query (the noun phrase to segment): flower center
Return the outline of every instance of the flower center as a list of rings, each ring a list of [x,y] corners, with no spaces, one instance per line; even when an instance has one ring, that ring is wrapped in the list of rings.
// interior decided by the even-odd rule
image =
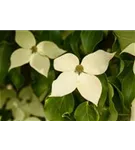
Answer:
[[[75,73],[76,72],[79,74],[83,72],[84,70],[83,66],[81,65],[77,65],[75,69]]]
[[[31,48],[32,52],[33,53],[37,52],[37,48],[38,47],[34,46]]]

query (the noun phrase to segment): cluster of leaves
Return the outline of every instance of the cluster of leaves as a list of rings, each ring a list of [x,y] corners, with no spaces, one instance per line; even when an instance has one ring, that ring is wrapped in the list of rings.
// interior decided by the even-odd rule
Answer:
[[[81,60],[84,56],[95,51],[99,49],[110,52],[116,52],[115,56],[110,62],[108,70],[103,74],[98,76],[101,82],[103,87],[101,96],[97,107],[92,103],[87,101],[81,96],[77,90],[70,94],[63,97],[48,97],[51,91],[51,87],[53,80],[60,74],[51,67],[48,78],[40,74],[33,69],[27,64],[21,67],[15,68],[8,72],[10,64],[10,57],[13,51],[19,47],[15,42],[15,31],[0,31],[0,120],[43,120],[74,121],[72,120],[81,121],[103,121],[130,120],[131,108],[131,104],[135,96],[135,76],[133,73],[133,65],[134,57],[126,53],[121,54],[122,50],[131,43],[135,42],[135,31],[32,31],[37,41],[37,42],[44,41],[52,41],[60,47],[68,52],[73,53]],[[14,106],[11,105],[11,101],[15,101]],[[53,60],[50,64],[53,65]],[[8,88],[10,84],[11,88]]]

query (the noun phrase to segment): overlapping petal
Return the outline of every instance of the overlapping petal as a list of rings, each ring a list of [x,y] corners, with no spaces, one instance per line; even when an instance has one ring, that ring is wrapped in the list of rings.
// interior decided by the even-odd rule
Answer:
[[[54,59],[61,55],[65,53],[67,51],[65,51],[61,49],[54,43],[50,41],[42,41],[44,42],[40,42],[37,46],[38,52],[42,55],[47,56],[52,59]]]
[[[20,47],[27,49],[29,49],[36,45],[36,41],[34,35],[29,31],[28,31],[20,30],[22,31],[18,30],[16,31],[15,40]]]
[[[61,73],[58,78],[54,81],[53,80],[52,87],[52,91],[50,97],[60,97],[68,94],[71,93],[76,89],[77,85],[78,74],[77,74],[73,72],[63,72],[65,73]]]
[[[55,70],[63,72],[66,71],[75,71],[76,66],[79,65],[79,60],[76,56],[71,53],[66,53],[68,54],[65,54],[60,57],[59,57],[54,60],[54,66]]]
[[[21,48],[17,50],[12,53],[10,60],[11,60],[11,64],[9,70],[12,70],[10,69],[15,68],[23,65],[29,62],[31,54],[31,51],[29,49],[25,49]]]
[[[41,74],[47,77],[48,76],[48,72],[50,67],[50,62],[48,58],[40,55],[41,54],[35,53],[31,55],[30,62],[30,66],[40,73]]]
[[[102,86],[100,81],[96,76],[83,73],[81,73],[78,79],[78,81],[77,88],[80,93],[86,100],[90,101],[96,105],[98,104],[99,99],[101,95],[102,90]]]
[[[81,64],[82,64],[84,68],[84,72],[95,75],[99,75],[103,73],[107,70],[109,63],[110,60],[114,57],[115,53],[109,53],[102,50],[99,50],[95,52],[84,57],[84,59],[83,59]]]

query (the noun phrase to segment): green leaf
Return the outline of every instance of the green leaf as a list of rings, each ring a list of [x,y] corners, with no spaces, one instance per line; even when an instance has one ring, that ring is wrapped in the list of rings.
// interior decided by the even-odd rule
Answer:
[[[121,75],[120,73],[117,77],[120,81],[122,84],[123,80],[127,74],[128,73],[132,70],[133,70],[133,61],[125,60],[124,63],[124,69],[121,73]]]
[[[81,45],[79,45],[81,41],[80,38],[80,31],[76,31],[72,33],[70,39],[70,45],[74,54],[80,58],[80,52],[79,49],[80,51],[79,46]]]
[[[112,77],[113,76],[115,77],[118,76],[123,72],[125,65],[124,61],[118,56],[117,56],[113,59],[114,60],[110,62],[109,69],[108,70]]]
[[[13,90],[4,89],[0,89],[0,109],[3,107],[6,102],[12,98],[15,98],[16,96],[16,92]]]
[[[47,96],[47,94],[51,92],[50,91],[48,92],[48,90],[45,90],[39,97],[37,96],[39,98],[40,102],[44,101]]]
[[[72,34],[70,34],[64,41],[63,46],[63,50],[64,48],[67,52],[71,53],[72,51],[71,44],[70,43]]]
[[[54,42],[59,46],[60,46],[62,41],[61,32],[57,30],[53,30],[55,31],[49,31],[49,40]]]
[[[73,94],[75,101],[75,108],[80,104],[87,101],[86,100],[85,98],[81,96],[80,92],[78,92],[77,88],[73,93]]]
[[[100,42],[96,48],[97,49],[101,49],[109,52],[113,51],[111,50],[112,48],[112,46],[114,42],[116,37],[113,35],[112,31],[108,31],[107,35],[106,36],[104,31],[103,30],[104,34],[104,37],[102,41]]]
[[[107,37],[109,32],[108,30],[103,30],[104,35]]]
[[[84,102],[82,103],[77,107],[75,111],[74,116],[77,121],[98,121],[99,120],[99,116],[98,112],[93,104],[89,104],[89,102]]]
[[[113,84],[112,84],[115,88],[117,91],[119,95],[119,99],[122,107],[123,108],[123,112],[128,112],[128,111],[124,103],[124,97],[121,91]]]
[[[103,31],[81,31],[81,39],[83,48],[83,52],[85,55],[90,53],[94,51],[94,49],[97,45],[103,38]]]
[[[122,92],[124,96],[124,101],[126,106],[129,107],[130,107],[130,105],[132,101],[135,97],[135,75],[134,75],[132,70],[129,71],[129,73],[128,71],[122,81]]]
[[[12,30],[8,31],[10,30],[0,30],[0,42],[4,40],[8,40],[10,38],[8,37],[12,35]]]
[[[12,52],[12,48],[10,44],[9,44],[5,41],[4,41],[0,43],[0,82],[1,84],[4,80],[4,79],[8,72],[8,69],[10,65],[10,57]]]
[[[113,61],[110,62],[107,72],[109,75],[109,76],[113,76],[113,77],[118,75],[119,71],[119,60],[115,58],[114,57]]]
[[[130,44],[135,42],[135,31],[133,30],[134,31],[128,30],[130,31],[126,31],[120,30],[122,31],[114,31],[114,32],[118,39],[120,44],[121,50],[122,50]]]
[[[48,41],[49,39],[49,31],[44,30],[46,31],[39,30],[41,31],[35,31],[35,36],[37,40],[36,39],[37,43],[38,43],[42,41]]]
[[[61,31],[61,35],[63,40],[65,40],[70,34],[74,32],[73,30],[68,30],[64,31]]]
[[[113,103],[114,101],[115,107],[116,109],[119,114],[118,115],[118,120],[123,120],[123,121],[128,119],[129,121],[128,117],[130,116],[130,109],[127,109],[124,103],[124,97],[122,93],[119,89],[115,84],[111,83],[111,84],[114,88],[115,90],[115,94],[113,98]]]
[[[55,78],[55,73],[53,70],[49,72],[48,77],[49,78],[47,78],[43,76],[38,73],[37,73],[34,71],[33,70],[32,77],[32,81],[33,79],[32,83],[32,87],[34,92],[38,97],[42,95],[40,94],[44,93],[44,96],[46,96],[50,90],[51,89],[51,85],[53,81]]]
[[[107,98],[108,87],[108,83],[107,78],[105,74],[98,76],[102,84],[102,91],[101,96],[99,100],[98,107],[99,111],[103,111],[102,110],[105,104],[105,102]]]
[[[117,76],[119,76],[123,71],[125,66],[124,62],[120,57],[120,67],[119,72]]]
[[[108,95],[109,103],[109,107],[110,115],[108,120],[111,121],[116,121],[118,117],[118,113],[116,109],[112,99],[114,95],[114,91],[112,85],[110,84],[108,84],[108,88],[109,90]]]
[[[109,76],[108,79],[108,83],[110,83],[116,85],[120,90],[121,88],[121,83],[119,79],[115,76]]]
[[[115,35],[114,37],[114,41],[112,45],[111,52],[121,52],[121,50],[119,42],[117,37]],[[114,35],[114,34],[113,33],[113,35]]]
[[[45,116],[47,120],[52,121],[60,121],[64,120],[62,121],[67,120],[63,117],[65,113],[66,114],[71,114],[73,112],[74,106],[74,99],[72,94],[68,94],[70,95],[67,95],[63,97],[48,97],[50,98],[46,99],[45,104]]]
[[[68,112],[66,113],[65,113],[62,115],[63,119],[64,117],[66,121],[75,121],[73,114],[74,113],[69,114]]]
[[[9,73],[9,77],[13,84],[16,88],[16,89],[20,89],[24,84],[25,79],[24,78],[24,77],[21,73],[20,68],[16,68],[12,69]]]
[[[105,107],[103,107],[102,110],[102,115],[101,113],[99,121],[108,121],[109,115],[110,115],[109,108]]]

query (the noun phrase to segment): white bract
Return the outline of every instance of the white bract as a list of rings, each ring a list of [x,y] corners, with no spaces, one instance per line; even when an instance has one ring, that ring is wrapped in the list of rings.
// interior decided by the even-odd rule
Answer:
[[[131,116],[130,121],[135,121],[135,97],[134,100],[132,102],[131,112]]]
[[[123,52],[128,53],[134,56],[135,56],[135,43],[132,43],[126,47],[122,52],[123,54]],[[135,62],[134,60],[133,68],[133,72],[135,75]]]
[[[28,121],[28,119],[32,120],[32,118],[29,118],[31,114],[32,115],[39,117],[45,117],[44,114],[44,109],[42,103],[40,101],[33,92],[31,87],[26,87],[22,89],[19,94],[18,97],[15,97],[15,96],[11,98],[10,99],[7,103],[6,105],[6,109],[8,110],[12,110],[12,115],[13,113],[14,120],[23,120],[27,119]]]
[[[11,56],[11,65],[9,69],[10,70],[13,68],[21,66],[25,64],[30,63],[30,66],[43,75],[47,77],[50,66],[50,63],[49,58],[52,59],[53,59],[61,55],[66,52],[58,47],[57,45],[52,42],[48,41],[43,41],[36,45],[36,41],[34,35],[29,31],[16,31],[15,40],[18,45],[23,48],[20,48],[13,52],[13,53]]]
[[[104,73],[107,69],[109,64],[109,62],[113,57],[115,53],[109,53],[102,50],[99,50],[95,52],[84,57],[80,65],[79,63],[79,59],[74,55],[70,53],[64,54],[63,56],[59,57],[54,60],[54,66],[55,70],[62,72],[59,76],[55,81],[53,81],[52,87],[52,91],[50,97],[60,97],[68,94],[71,93],[77,88],[81,95],[86,99],[92,102],[96,105],[97,105],[102,91],[102,86],[100,80],[94,75],[99,75]]]
[[[21,101],[17,98],[12,98],[11,100],[7,102],[6,109],[8,110],[12,110],[13,116],[15,120],[23,120],[31,115],[31,114],[35,116],[44,117],[44,110],[42,105],[39,101],[38,99],[31,99],[33,100],[29,103],[24,100],[20,102]]]

